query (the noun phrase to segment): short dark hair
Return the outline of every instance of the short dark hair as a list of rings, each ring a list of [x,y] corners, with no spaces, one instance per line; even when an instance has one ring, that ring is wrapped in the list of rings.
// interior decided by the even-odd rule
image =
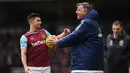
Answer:
[[[88,9],[92,9],[92,5],[87,2],[83,2],[81,3],[77,3],[77,6],[83,6],[84,10]]]
[[[38,17],[40,17],[40,14],[36,13],[33,13],[29,14],[27,18],[28,20],[28,21],[33,18]]]
[[[121,25],[119,26],[123,27],[123,25],[121,21],[117,20],[115,20],[112,25]]]

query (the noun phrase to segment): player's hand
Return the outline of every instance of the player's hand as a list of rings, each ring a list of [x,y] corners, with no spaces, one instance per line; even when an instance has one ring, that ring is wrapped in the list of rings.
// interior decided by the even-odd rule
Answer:
[[[65,28],[63,32],[65,36],[71,33],[70,29],[66,28]]]
[[[51,35],[46,38],[50,39],[48,41],[48,43],[50,43],[55,40],[56,36],[55,35]]]
[[[58,37],[54,35],[50,36],[50,41],[48,41],[52,44],[56,45],[57,40],[58,42]]]
[[[25,72],[25,73],[29,73],[29,68],[27,67],[24,68]]]
[[[50,43],[53,43],[53,45],[55,41],[58,41],[58,37],[54,35],[50,35],[52,36],[48,36],[49,41],[48,39],[49,44]]]
[[[56,44],[58,40],[58,37],[54,35],[50,35],[52,36],[48,36],[47,39],[46,43],[48,47],[52,48],[56,48]]]

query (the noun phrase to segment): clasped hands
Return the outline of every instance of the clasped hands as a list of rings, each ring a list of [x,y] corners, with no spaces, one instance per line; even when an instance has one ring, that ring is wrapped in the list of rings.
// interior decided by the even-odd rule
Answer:
[[[58,45],[56,44],[58,40],[66,36],[72,32],[68,29],[66,27],[63,32],[61,34],[56,36],[57,35],[51,35],[47,37],[48,39],[46,42],[49,48],[58,48]]]

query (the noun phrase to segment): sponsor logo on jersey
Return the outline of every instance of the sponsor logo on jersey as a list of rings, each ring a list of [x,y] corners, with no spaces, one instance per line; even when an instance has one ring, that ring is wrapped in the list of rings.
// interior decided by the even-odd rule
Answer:
[[[43,34],[42,37],[44,39],[47,37]]]
[[[43,41],[38,41],[30,44],[33,46],[33,47],[44,44],[45,43],[44,39]]]
[[[33,36],[32,38],[31,36],[30,40],[34,40]]]

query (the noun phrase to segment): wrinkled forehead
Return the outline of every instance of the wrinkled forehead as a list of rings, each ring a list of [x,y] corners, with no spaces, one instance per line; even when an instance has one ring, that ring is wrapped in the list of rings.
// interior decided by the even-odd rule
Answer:
[[[83,6],[79,6],[78,5],[77,10],[84,10]]]
[[[80,6],[77,6],[77,8],[82,8],[83,10],[83,6],[82,5],[78,5]]]
[[[89,3],[85,2],[83,3],[78,3],[77,6],[78,8],[80,6],[81,7],[85,10],[90,9],[92,7]]]

